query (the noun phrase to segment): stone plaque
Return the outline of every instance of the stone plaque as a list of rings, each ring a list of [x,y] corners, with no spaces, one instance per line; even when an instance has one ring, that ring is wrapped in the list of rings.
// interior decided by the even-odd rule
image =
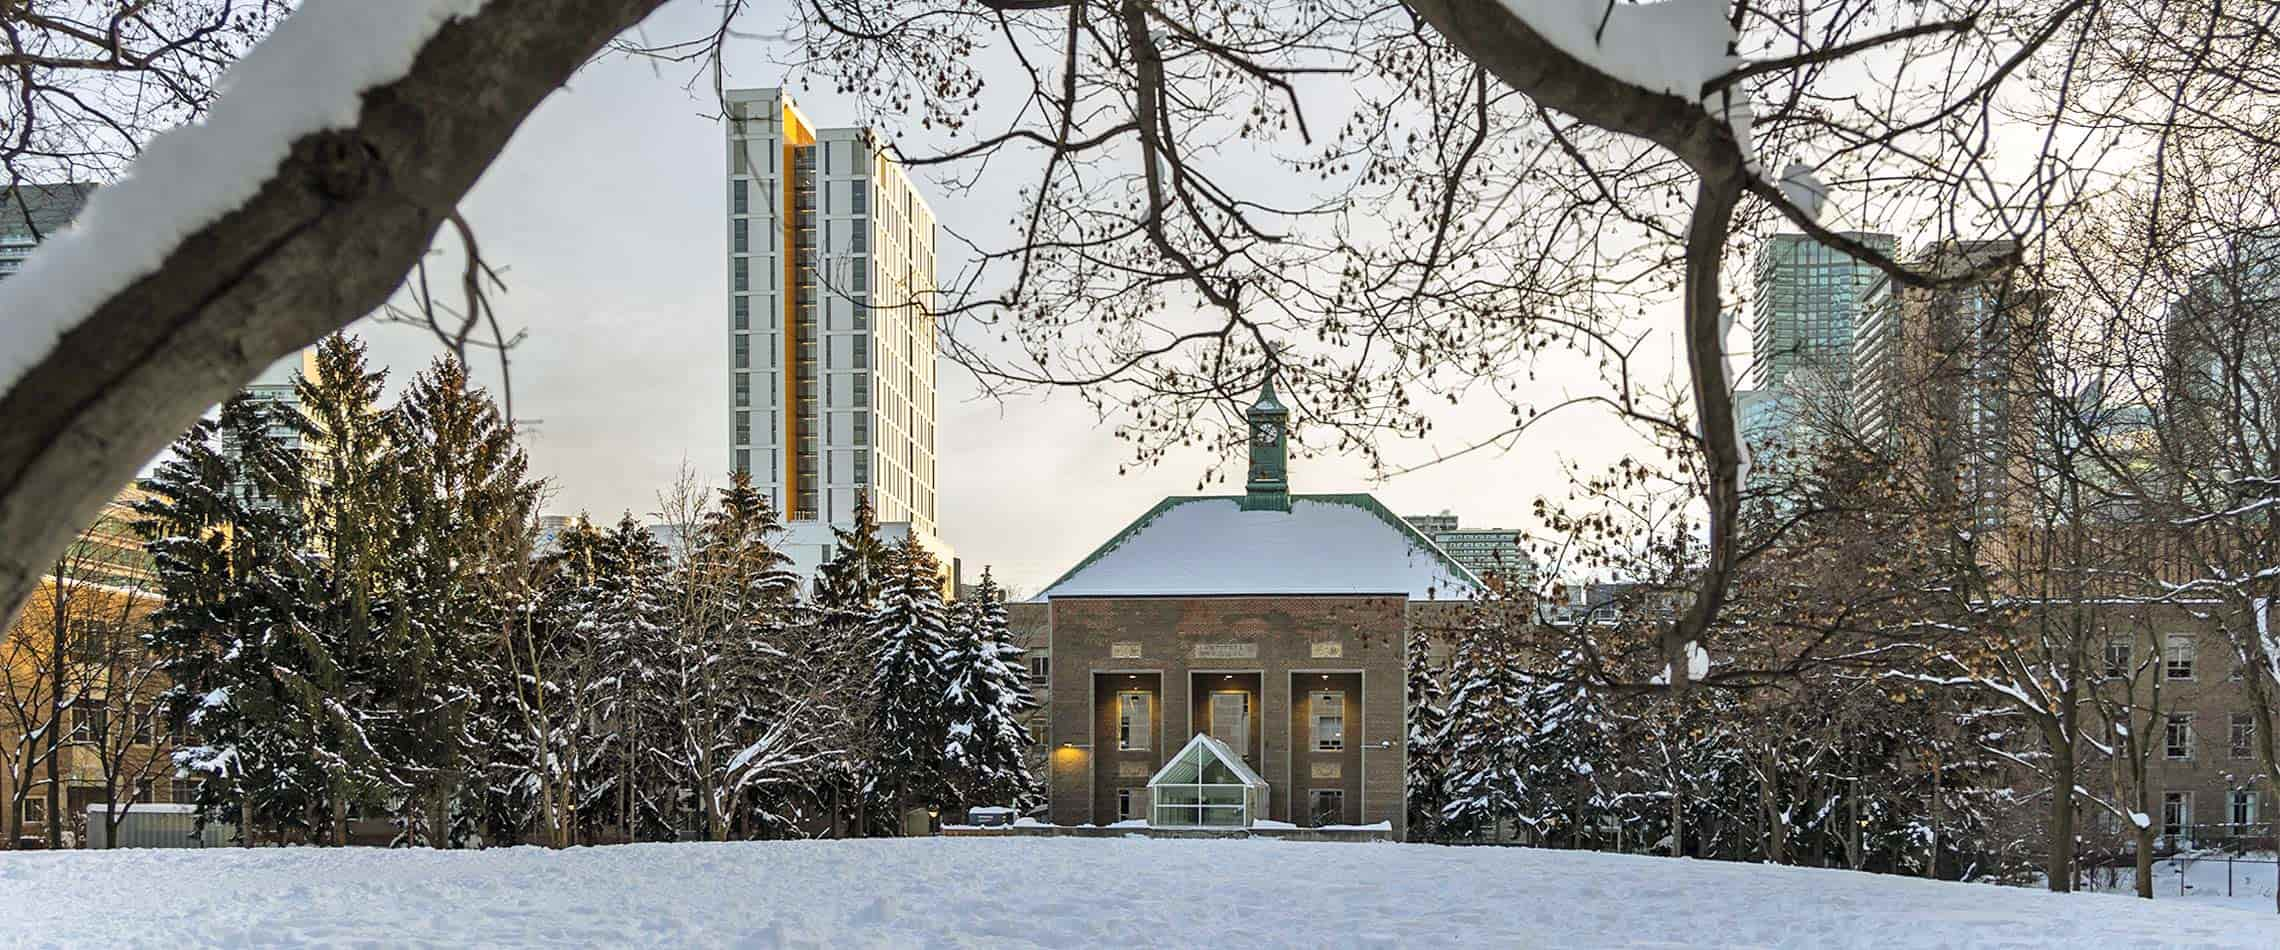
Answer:
[[[1310,777],[1316,779],[1342,779],[1342,763],[1332,761],[1330,762],[1316,762],[1311,764],[1310,771]]]
[[[1255,659],[1258,655],[1256,643],[1198,643],[1193,648],[1192,657],[1198,659]]]
[[[1343,658],[1343,644],[1339,641],[1316,641],[1311,644],[1311,658]]]
[[[1131,642],[1116,642],[1111,645],[1111,657],[1119,659],[1134,659],[1142,657],[1142,645],[1138,642]]]
[[[1117,772],[1117,778],[1146,778],[1151,777],[1153,773],[1148,762],[1136,760],[1118,761]]]

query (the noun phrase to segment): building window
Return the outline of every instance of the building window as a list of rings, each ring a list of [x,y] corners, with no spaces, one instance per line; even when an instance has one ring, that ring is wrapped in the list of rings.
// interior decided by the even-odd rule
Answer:
[[[2257,793],[2252,789],[2234,789],[2229,794],[2228,822],[2231,827],[2227,830],[2233,835],[2242,836],[2250,834],[2258,823]]]
[[[856,227],[851,229],[848,252],[860,254],[868,252],[868,230],[863,227]],[[860,193],[859,187],[856,193]]]
[[[170,781],[168,792],[168,801],[175,804],[196,804],[199,786],[196,782],[186,779],[177,778]]]
[[[737,292],[744,292],[749,290],[749,258],[739,257],[733,259],[733,290]]]
[[[738,373],[734,375],[734,405],[741,407],[750,405],[750,374]]]
[[[734,415],[734,432],[733,436],[735,444],[748,444],[752,443],[750,421],[751,415],[749,411],[736,411]]]
[[[1120,691],[1118,695],[1119,723],[1119,749],[1126,751],[1146,750],[1150,748],[1151,705],[1149,693],[1142,691]]]
[[[733,322],[733,329],[740,331],[749,330],[750,297],[740,295],[733,298],[732,308]]]
[[[2228,736],[2231,756],[2235,758],[2247,758],[2253,755],[2255,724],[2252,713],[2237,712],[2230,715]]]
[[[107,734],[108,709],[100,705],[77,707],[72,710],[72,725],[68,740],[75,743],[93,743]]]
[[[22,815],[23,820],[27,822],[39,822],[44,823],[46,819],[46,802],[44,792],[35,788],[23,802]]]
[[[1041,685],[1049,681],[1050,665],[1050,657],[1046,655],[1033,655],[1028,658],[1029,677],[1033,685]]]
[[[749,214],[747,184],[746,180],[736,180],[731,182],[732,205],[733,213],[738,214]]]
[[[1309,808],[1310,824],[1317,827],[1343,823],[1343,789],[1310,789],[1309,794]]]
[[[749,252],[749,219],[738,218],[733,220],[733,241],[732,246],[733,252],[741,254]]]
[[[1122,821],[1132,820],[1138,816],[1138,804],[1140,789],[1127,787],[1117,789],[1117,820]]]
[[[749,336],[739,334],[734,337],[734,360],[733,367],[739,369],[749,368],[750,358],[750,345]]]
[[[2162,798],[2162,835],[2173,839],[2181,838],[2188,832],[2191,822],[2191,792],[2164,792]]]
[[[850,212],[856,215],[868,215],[868,182],[858,181],[853,183],[850,198]]]
[[[2192,718],[2190,714],[2176,714],[2167,717],[2164,735],[2164,748],[2166,757],[2172,759],[2186,759],[2191,757],[2193,741],[2192,730]]]
[[[2128,635],[2109,636],[2105,646],[2104,658],[2106,676],[2111,677],[2124,677],[2129,675],[2133,642],[2133,638]]]
[[[2173,680],[2190,680],[2194,678],[2194,667],[2196,656],[2196,646],[2191,634],[2169,634],[2166,639],[2165,664],[2165,678]]]
[[[1311,718],[1311,733],[1313,748],[1318,751],[1339,751],[1344,749],[1345,699],[1342,691],[1318,691],[1310,694]]]
[[[856,261],[850,269],[850,279],[849,292],[858,294],[867,293],[869,289],[868,268],[863,261]]]
[[[158,711],[154,706],[146,706],[133,711],[133,743],[140,745],[152,745],[156,743]]]
[[[735,471],[749,475],[751,473],[750,450],[740,449],[735,452],[734,466]]]

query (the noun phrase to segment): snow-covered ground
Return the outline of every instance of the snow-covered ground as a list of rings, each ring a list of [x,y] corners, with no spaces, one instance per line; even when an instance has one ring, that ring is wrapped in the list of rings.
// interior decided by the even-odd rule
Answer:
[[[1232,840],[1081,839],[1008,837],[612,847],[555,852],[529,848],[483,852],[256,850],[13,853],[0,856],[0,945],[95,946],[373,945],[378,946],[1027,946],[1938,947],[2280,947],[2280,916],[2205,905],[1943,883],[1843,872],[1539,850]]]
[[[2191,853],[2156,861],[2153,870],[2155,901],[2182,901],[2198,906],[2226,906],[2273,914],[2275,908],[2275,879],[2280,873],[2270,852],[2238,856],[2229,861],[2221,851]],[[2120,894],[2134,894],[2134,868],[2120,868],[2110,886],[2101,875],[2093,875],[2093,882],[2099,889]]]

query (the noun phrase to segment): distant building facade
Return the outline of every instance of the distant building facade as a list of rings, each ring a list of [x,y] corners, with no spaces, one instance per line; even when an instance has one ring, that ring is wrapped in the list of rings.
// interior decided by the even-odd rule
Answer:
[[[34,248],[44,239],[69,225],[94,189],[95,185],[83,183],[60,183],[56,184],[28,184],[13,188],[0,188],[0,280],[4,280],[18,270]]]
[[[1452,558],[1483,580],[1493,576],[1503,579],[1509,588],[1519,590],[1532,588],[1536,579],[1536,564],[1526,548],[1527,538],[1524,532],[1514,529],[1462,528],[1459,515],[1445,511],[1438,514],[1404,516],[1404,520],[1431,539]]]
[[[2046,296],[2007,270],[1968,285],[1934,290],[1896,290],[1881,276],[1871,289],[1869,306],[1854,347],[1853,427],[1864,439],[1896,451],[1905,464],[1955,473],[1954,482],[1985,525],[2000,524],[2010,506],[2010,494],[2025,476],[2016,470],[2030,455],[2023,441],[2033,438],[2032,401],[2021,397],[2021,386],[2032,379],[2032,361]],[[1944,242],[1922,250],[1915,265],[1933,274],[1954,274],[2015,251],[2009,241]]]
[[[1063,825],[1141,823],[1159,827],[1229,827],[1269,820],[1312,826],[1384,823],[1397,837],[1405,829],[1405,654],[1410,627],[1440,608],[1461,606],[1478,580],[1424,535],[1369,496],[1292,494],[1287,479],[1287,415],[1268,390],[1250,412],[1251,461],[1244,495],[1166,498],[1050,585],[1012,617],[1017,634],[1046,648],[1031,656],[1033,678],[1045,681],[1044,739],[1050,822]]]
[[[846,522],[859,492],[868,492],[881,522],[906,523],[925,535],[936,533],[936,348],[934,319],[935,221],[926,201],[865,128],[818,128],[781,89],[730,90],[728,131],[731,383],[730,448],[732,467],[746,472],[791,521]]]
[[[730,368],[729,461],[775,504],[787,523],[786,551],[806,577],[831,553],[833,527],[850,527],[859,495],[868,496],[884,532],[913,536],[949,564],[952,552],[938,534],[936,429],[935,220],[925,200],[867,128],[819,128],[781,88],[730,90],[727,126]]]
[[[0,742],[23,748],[26,731],[45,731],[46,694],[55,680],[48,666],[59,620],[63,628],[65,682],[86,693],[74,698],[61,723],[57,764],[59,816],[49,811],[46,763],[25,774],[21,756],[0,772],[0,827],[21,835],[6,846],[41,846],[51,821],[61,821],[70,841],[85,841],[88,806],[110,802],[186,802],[194,797],[195,783],[174,777],[169,757],[175,744],[156,711],[166,683],[139,639],[150,613],[161,605],[154,562],[133,526],[140,517],[132,508],[150,495],[131,486],[106,504],[92,525],[80,533],[34,590],[23,612],[8,630],[8,687],[34,719],[0,718]]]

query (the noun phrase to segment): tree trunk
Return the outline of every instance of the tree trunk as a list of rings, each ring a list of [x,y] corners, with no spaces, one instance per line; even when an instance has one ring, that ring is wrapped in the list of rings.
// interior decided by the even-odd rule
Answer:
[[[337,847],[346,847],[348,843],[348,798],[345,780],[336,774],[331,783],[331,792],[332,844]]]
[[[1855,777],[1848,781],[1847,795],[1849,807],[1849,820],[1845,839],[1847,864],[1850,869],[1859,870],[1864,866],[1863,831],[1860,807],[1859,779]]]
[[[45,793],[47,808],[45,828],[48,847],[52,850],[61,848],[62,810],[59,755],[64,705],[63,695],[66,679],[65,651],[67,644],[67,626],[68,604],[62,584],[63,568],[60,560],[56,564],[55,585],[52,592],[50,678],[50,713],[45,731],[47,787]]]
[[[1684,856],[1683,843],[1685,826],[1684,817],[1684,802],[1676,787],[1675,781],[1669,799],[1670,821],[1670,857],[1680,857]]]
[[[449,849],[450,800],[452,792],[452,782],[439,781],[428,803],[428,844],[432,849]]]
[[[1942,801],[1943,768],[1935,758],[1932,770],[1932,788],[1927,810],[1929,814],[1927,856],[1925,874],[1927,878],[1937,880],[1939,876],[1938,864],[1940,855],[1940,820]]]
[[[2153,887],[2154,842],[2156,836],[2151,826],[2137,827],[2133,820],[2133,835],[2136,843],[2135,866],[2135,889],[2138,897],[2151,900],[2154,896]]]
[[[2045,870],[2050,891],[2065,893],[2073,890],[2073,865],[2076,810],[2074,796],[2075,772],[2073,750],[2068,743],[2054,741],[2052,766],[2054,774]]]
[[[477,12],[445,24],[421,47],[405,75],[365,90],[354,126],[305,134],[271,169],[250,198],[169,245],[151,267],[63,329],[56,345],[0,391],[0,488],[0,628],[12,621],[38,583],[41,570],[141,466],[196,419],[274,361],[369,313],[385,301],[429,247],[438,229],[526,117],[608,41],[652,12],[663,0],[490,0]],[[227,89],[218,106],[275,90]]]

